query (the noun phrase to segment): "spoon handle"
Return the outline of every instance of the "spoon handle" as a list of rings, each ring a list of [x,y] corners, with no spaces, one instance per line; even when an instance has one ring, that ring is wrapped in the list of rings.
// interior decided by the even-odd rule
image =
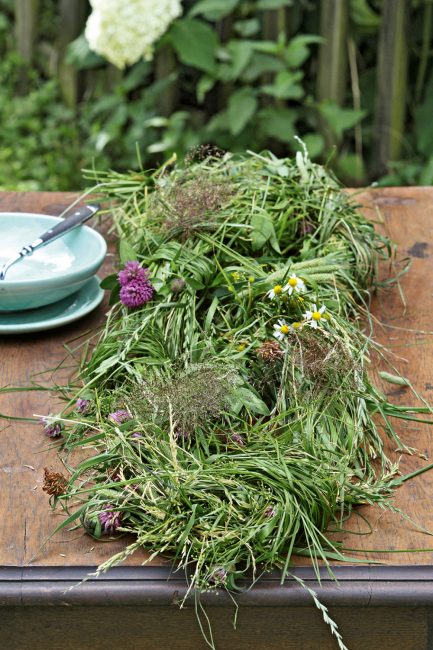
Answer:
[[[47,231],[31,244],[28,247],[32,248],[32,251],[38,247],[46,244],[54,240],[78,226],[84,223],[93,216],[96,212],[100,210],[100,206],[95,204],[96,205],[87,205],[79,209],[72,214],[61,221]]]

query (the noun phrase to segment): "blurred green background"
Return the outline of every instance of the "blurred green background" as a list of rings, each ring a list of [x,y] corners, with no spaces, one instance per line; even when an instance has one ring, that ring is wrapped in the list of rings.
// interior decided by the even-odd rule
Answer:
[[[182,17],[174,21],[158,43],[153,61],[141,61],[121,72],[90,50],[83,34],[90,7],[87,0],[0,0],[0,189],[37,190],[66,190],[84,187],[82,168],[122,170],[155,166],[176,152],[180,157],[197,144],[209,143],[234,151],[271,149],[276,155],[289,156],[300,147],[293,136],[298,135],[305,141],[314,160],[328,164],[346,185],[363,185],[377,180],[382,185],[433,184],[433,137],[432,0],[184,0]]]

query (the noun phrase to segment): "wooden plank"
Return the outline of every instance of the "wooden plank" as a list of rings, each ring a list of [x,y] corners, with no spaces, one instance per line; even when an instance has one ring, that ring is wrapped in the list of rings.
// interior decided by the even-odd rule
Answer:
[[[115,650],[126,645],[132,650],[150,650],[167,647],[171,650],[204,650],[208,647],[201,636],[193,608],[182,609],[171,607],[128,607],[123,609],[112,607],[61,608],[21,607],[8,608],[7,615],[0,619],[0,632],[2,639],[7,640],[6,650],[61,648],[65,650]],[[211,622],[216,648],[223,650],[336,650],[338,646],[317,610],[306,607],[290,609],[260,607],[240,608],[236,629],[233,625],[233,609],[207,608]],[[428,610],[404,607],[398,610],[384,608],[357,610],[346,608],[334,608],[331,613],[337,623],[349,650],[428,650]]]
[[[405,308],[396,289],[381,295],[374,305],[375,314],[382,324],[377,330],[377,337],[397,355],[407,360],[396,358],[396,364],[403,374],[411,378],[415,387],[424,398],[431,400],[433,393],[432,361],[433,357],[431,315],[433,311],[431,285],[427,279],[433,277],[433,233],[427,217],[433,201],[433,188],[388,188],[367,191],[363,197],[366,214],[376,219],[380,209],[387,231],[400,246],[400,255],[412,257],[412,270],[400,281],[407,303]],[[20,424],[15,423],[2,430],[0,436],[2,467],[0,474],[0,511],[3,515],[0,536],[0,565],[21,565],[30,562],[39,566],[69,566],[96,565],[123,547],[125,542],[123,538],[115,542],[96,542],[79,531],[64,532],[51,541],[44,552],[39,551],[41,544],[60,520],[61,514],[50,514],[46,495],[41,491],[43,466],[59,467],[55,450],[47,451],[47,441],[38,425]],[[35,374],[56,366],[64,356],[63,343],[103,321],[105,310],[101,308],[75,325],[44,333],[18,337],[1,337],[0,385],[26,385]],[[364,536],[346,535],[344,541],[347,546],[363,549],[409,549],[433,547],[430,538],[396,515],[384,513],[376,508],[362,508],[373,524],[373,534]],[[420,524],[433,531],[433,511],[431,504],[433,471],[402,486],[397,492],[395,504]],[[73,195],[58,193],[0,193],[0,210],[35,211],[55,214],[70,201]],[[55,398],[50,394],[33,392],[0,395],[0,412],[18,415],[44,414],[55,408]],[[400,426],[399,430],[405,442],[432,457],[431,431],[425,426]],[[433,565],[433,552],[422,553],[400,553],[393,556],[374,552],[371,557],[393,565]],[[406,403],[414,400],[408,391],[385,383],[383,387],[397,402]],[[403,473],[422,467],[427,461],[414,455],[401,457],[401,465]],[[361,519],[354,515],[348,525],[358,534],[367,529]],[[140,564],[145,556],[143,552],[129,559],[129,564]],[[51,386],[50,374],[37,378]],[[390,453],[396,460],[398,456],[389,444]],[[161,560],[155,560],[154,565],[161,565]],[[109,257],[107,269],[113,261]]]

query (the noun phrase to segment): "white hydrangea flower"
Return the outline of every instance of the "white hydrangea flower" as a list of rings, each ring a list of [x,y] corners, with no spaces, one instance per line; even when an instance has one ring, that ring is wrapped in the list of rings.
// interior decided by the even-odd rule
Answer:
[[[172,21],[182,14],[181,0],[89,0],[93,10],[86,23],[85,36],[91,49],[101,55],[122,70],[127,65],[131,65],[143,57],[148,60],[152,58],[155,43],[165,32]]]

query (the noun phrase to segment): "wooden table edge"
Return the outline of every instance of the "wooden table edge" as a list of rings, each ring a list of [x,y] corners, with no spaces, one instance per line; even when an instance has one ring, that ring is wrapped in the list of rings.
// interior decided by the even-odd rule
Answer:
[[[188,590],[188,582],[182,572],[173,573],[169,566],[135,567],[116,567],[97,578],[90,578],[84,583],[78,584],[97,568],[93,566],[69,567],[32,567],[2,566],[0,570],[0,606],[163,606],[180,604]],[[321,578],[320,585],[312,567],[296,567],[291,572],[316,592],[321,602],[327,605],[345,607],[372,607],[431,606],[433,602],[433,565],[415,566],[397,566],[352,565],[332,567],[334,578],[323,567],[320,571]],[[273,572],[263,577],[250,590],[245,580],[245,591],[236,595],[235,599],[240,606],[259,607],[315,607],[310,595],[293,577],[280,584],[281,574]],[[202,593],[200,602],[209,607],[226,607],[234,605],[231,597],[223,590],[219,589]]]

